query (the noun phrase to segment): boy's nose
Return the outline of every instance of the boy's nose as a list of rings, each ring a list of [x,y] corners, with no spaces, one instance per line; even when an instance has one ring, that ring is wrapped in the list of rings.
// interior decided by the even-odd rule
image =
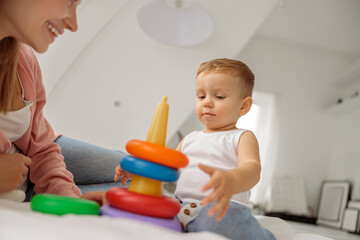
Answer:
[[[204,103],[204,107],[213,107],[213,105],[212,101],[208,98],[206,99],[205,99]]]

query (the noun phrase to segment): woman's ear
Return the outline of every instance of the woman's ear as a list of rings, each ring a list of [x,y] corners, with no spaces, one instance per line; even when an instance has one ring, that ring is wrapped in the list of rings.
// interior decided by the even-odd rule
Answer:
[[[249,96],[245,97],[242,101],[242,105],[241,108],[239,112],[239,116],[242,116],[248,113],[249,112],[253,102],[251,97]]]

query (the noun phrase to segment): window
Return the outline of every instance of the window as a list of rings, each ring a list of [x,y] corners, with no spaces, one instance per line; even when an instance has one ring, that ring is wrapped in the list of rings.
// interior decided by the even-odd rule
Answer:
[[[277,150],[277,142],[278,136],[276,124],[275,103],[276,103],[274,94],[256,91],[253,95],[253,104],[248,114],[247,114],[239,119],[236,126],[239,128],[243,128],[251,130],[256,136],[259,142],[260,156],[262,166],[261,181],[252,189],[251,202],[258,203],[265,201],[265,192],[272,178]]]

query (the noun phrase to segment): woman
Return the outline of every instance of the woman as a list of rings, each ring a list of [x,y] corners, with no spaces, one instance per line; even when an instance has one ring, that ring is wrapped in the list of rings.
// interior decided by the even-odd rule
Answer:
[[[46,101],[39,65],[31,48],[40,53],[45,52],[51,44],[66,30],[77,32],[77,21],[76,10],[81,1],[77,0],[0,0],[0,194],[16,189],[26,191],[28,201],[34,193],[49,193],[95,200],[101,203],[105,201],[104,192],[89,191],[83,195],[76,184],[92,184],[111,183],[94,187],[95,190],[105,190],[112,186],[113,170],[125,154],[105,149],[61,136],[57,136],[43,115],[42,111]],[[83,188],[84,192],[92,188]],[[127,178],[122,181],[123,185]]]

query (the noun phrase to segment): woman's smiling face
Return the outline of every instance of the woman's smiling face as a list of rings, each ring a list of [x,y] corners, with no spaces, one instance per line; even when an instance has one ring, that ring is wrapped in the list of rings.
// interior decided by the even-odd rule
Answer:
[[[50,44],[67,29],[74,32],[78,30],[77,22],[76,9],[80,1],[78,0],[0,0],[0,40],[9,36],[13,37],[20,41],[29,45],[36,51],[40,53],[45,52]]]

